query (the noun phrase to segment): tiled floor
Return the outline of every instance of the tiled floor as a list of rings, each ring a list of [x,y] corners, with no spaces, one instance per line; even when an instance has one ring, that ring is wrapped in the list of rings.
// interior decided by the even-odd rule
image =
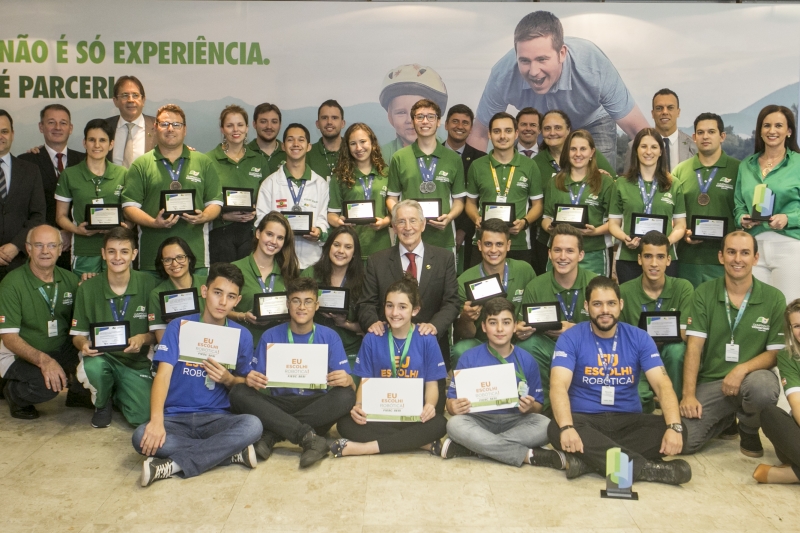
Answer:
[[[42,418],[32,423],[9,418],[5,402],[0,400],[0,532],[65,532],[241,532],[272,531],[372,533],[427,532],[462,533],[562,531],[669,532],[710,531],[800,531],[800,486],[760,486],[750,477],[758,461],[739,454],[737,441],[714,441],[700,454],[687,458],[693,469],[693,481],[679,488],[649,483],[634,484],[640,501],[609,501],[598,496],[605,483],[598,475],[567,482],[563,472],[533,467],[514,468],[479,459],[455,459],[447,462],[424,453],[325,460],[306,471],[298,471],[298,448],[279,447],[271,458],[252,471],[236,465],[216,469],[191,480],[173,478],[144,489],[139,486],[141,459],[130,446],[131,431],[116,412],[112,427],[100,431],[90,428],[90,410],[65,408],[63,396],[40,407]],[[777,462],[767,439],[764,462]]]

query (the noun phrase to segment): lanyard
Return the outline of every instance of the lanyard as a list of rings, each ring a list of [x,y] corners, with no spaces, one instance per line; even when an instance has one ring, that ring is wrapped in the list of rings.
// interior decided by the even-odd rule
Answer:
[[[315,335],[316,327],[314,324],[312,327],[312,332],[307,343],[308,344],[313,344],[314,339]],[[293,334],[290,327],[287,328],[288,336],[288,340],[290,344],[294,344],[294,339]]]
[[[269,286],[267,287],[259,274],[256,277],[260,286],[261,286],[262,293],[272,293],[274,288],[275,276],[274,274],[270,274],[269,277],[270,279]]]
[[[437,165],[438,161],[438,157],[433,156],[431,159],[431,163],[429,167],[425,167],[424,162],[423,163],[424,158],[422,157],[417,158],[423,182],[433,182],[433,180]]]
[[[92,183],[95,185],[95,194],[98,198],[101,192],[101,185],[104,177],[102,176],[97,179],[91,178]]]
[[[696,174],[701,194],[707,194],[708,191],[718,170],[718,167],[714,167],[711,171],[707,180],[702,180],[702,171],[698,170]]]
[[[347,277],[346,273],[342,280],[340,284],[340,287],[345,287],[346,282],[347,278]]]
[[[367,200],[371,200],[372,189],[374,177],[374,174],[370,173],[368,177],[369,177],[369,184],[367,185],[362,177],[358,178],[361,185],[364,191],[365,199]]]
[[[515,361],[514,366],[516,375],[521,381],[526,382],[526,378],[522,370],[521,365],[518,360],[516,353],[512,352],[514,356]],[[504,358],[497,352],[487,343],[486,345],[490,353],[502,364],[509,364],[509,361]]]
[[[116,303],[114,298],[109,299],[110,306],[113,317],[115,322],[120,322],[125,318],[126,312],[132,295],[127,295],[124,299],[123,308],[122,306],[121,317],[118,313]]]
[[[397,377],[397,367],[396,356],[400,356],[400,366],[402,367],[407,358],[413,334],[414,328],[413,325],[404,343],[402,354],[398,349],[396,354],[395,349],[394,338],[390,329],[388,333],[388,339],[390,358],[392,373],[392,377]]]
[[[613,356],[617,349],[619,327],[615,331],[611,353],[609,355],[608,362],[605,358],[602,350],[597,340],[597,336],[592,330],[593,338],[597,348],[599,357],[603,367],[603,373],[604,377],[603,384],[607,386],[610,382],[609,368]]]
[[[508,279],[509,269],[507,261],[504,264],[503,285],[505,292],[508,292]],[[486,277],[483,267],[482,261],[479,266],[479,270],[482,277]]]
[[[555,160],[551,160],[550,163],[552,167],[557,171],[555,172],[560,172],[560,167],[556,161]]]
[[[663,303],[663,298],[658,298],[656,301],[655,306],[655,310],[656,312],[660,311]],[[642,304],[642,312],[647,312],[647,306],[646,304]]]
[[[55,309],[57,301],[58,295],[58,284],[56,281],[54,288],[53,297],[52,302],[48,297],[45,290],[40,285],[39,291],[42,296],[50,309],[50,314],[51,318],[55,318]]]
[[[653,201],[657,188],[655,181],[651,182],[651,190],[648,196],[646,191],[646,187],[645,183],[641,175],[638,178],[638,184],[640,191],[641,197],[644,204],[644,208],[645,214],[651,214]]]
[[[300,207],[300,203],[304,190],[306,184],[306,180],[300,180],[302,183],[297,194],[295,192],[294,186],[291,179],[287,177],[287,182],[289,190],[293,200],[294,206]]]
[[[511,165],[508,177],[506,181],[505,190],[503,196],[507,199],[509,193],[515,168],[515,167]],[[497,196],[501,196],[500,191],[501,191],[500,186],[497,175],[496,168],[490,164],[491,171],[495,186]]]
[[[333,175],[333,171],[336,165],[337,161],[338,151],[329,151],[323,146],[321,146],[322,151],[331,176]],[[330,162],[329,156],[331,153],[334,157],[333,163]]]
[[[728,294],[727,289],[724,290],[726,306],[726,315],[731,332],[731,344],[734,344],[734,332],[742,318],[752,292],[752,286],[748,290],[739,308],[735,321],[731,321],[730,308],[730,300]]]
[[[573,296],[571,306],[568,312],[565,303],[561,293],[557,293],[556,296],[558,300],[565,317],[566,321],[571,322],[576,308],[577,301],[579,290],[573,290]]]
[[[167,170],[173,182],[178,182],[185,160],[182,156],[179,160],[179,163],[177,171],[173,171],[171,164],[165,159],[161,160],[164,166]]]
[[[570,197],[570,201],[572,205],[578,205],[581,197],[585,188],[587,184],[585,180],[581,185],[577,193],[578,194],[573,195],[572,188],[573,185],[578,184],[575,182],[569,185],[568,190]]]

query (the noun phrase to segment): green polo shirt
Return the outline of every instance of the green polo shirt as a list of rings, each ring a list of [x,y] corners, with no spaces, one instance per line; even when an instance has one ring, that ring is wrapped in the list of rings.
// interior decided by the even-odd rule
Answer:
[[[800,392],[800,360],[796,359],[789,353],[788,349],[783,349],[778,353],[777,360],[777,365],[780,372],[781,380],[785,395],[788,396],[795,393]]]
[[[507,299],[515,306],[515,313],[519,313],[525,287],[537,276],[530,264],[525,262],[507,258],[506,263],[508,266],[508,274]],[[467,298],[465,284],[486,276],[481,272],[482,262],[464,272],[458,277],[458,287],[460,303],[460,307],[462,310]],[[486,336],[481,327],[481,317],[474,322],[476,329],[476,334],[475,338],[483,342],[487,340]],[[502,282],[503,276],[501,272],[500,276]]]
[[[728,218],[728,232],[736,230],[733,216],[735,188],[739,166],[739,161],[722,152],[720,158],[709,167],[704,167],[700,162],[698,154],[679,164],[672,172],[673,177],[681,183],[685,201],[687,221],[687,229],[691,230],[692,216],[712,216]],[[713,240],[705,240],[696,245],[688,244],[683,239],[677,243],[678,256],[683,264],[719,265],[718,257],[719,241]],[[713,170],[717,170],[708,192],[711,201],[705,206],[698,205],[697,198],[701,192],[697,177],[699,171],[702,180],[706,181]]]
[[[631,183],[626,177],[622,177],[615,182],[615,187],[609,209],[609,218],[621,219],[623,232],[627,235],[631,235],[631,213],[644,213],[644,204],[638,183]],[[670,189],[662,192],[654,181],[646,184],[646,192],[649,196],[653,186],[657,187],[652,206],[651,214],[667,216],[667,225],[665,235],[669,236],[673,227],[673,218],[685,217],[685,202],[681,185],[677,180],[673,180]],[[632,250],[620,242],[617,254],[617,259],[631,261],[637,261],[638,250]],[[670,256],[674,261],[676,258],[674,246],[670,246]]]
[[[163,162],[170,164],[157,147],[135,160],[128,171],[122,195],[123,207],[137,207],[155,219],[161,208],[161,191],[168,190],[172,181],[170,175]],[[206,224],[193,225],[181,219],[172,227],[163,229],[140,227],[140,269],[145,270],[155,270],[154,264],[160,244],[169,237],[176,236],[182,237],[189,245],[198,260],[197,268],[210,267],[208,256],[208,229]],[[189,150],[185,145],[181,157],[170,165],[174,172],[178,170],[180,158],[185,159],[179,179],[183,191],[195,189],[195,209],[202,211],[210,204],[222,205],[222,196],[220,183],[215,165],[211,159],[204,154]]]
[[[106,162],[106,170],[103,176],[96,176],[89,169],[85,159],[78,164],[64,169],[59,178],[55,193],[56,200],[71,203],[71,215],[75,224],[79,225],[85,221],[85,206],[92,204],[120,204],[120,197],[124,185],[127,168]],[[72,241],[73,256],[99,256],[104,236],[100,234],[89,236],[78,235],[72,234]]]
[[[607,222],[609,206],[613,193],[614,183],[611,177],[602,174],[601,189],[595,194],[588,185],[581,192],[577,204],[588,206],[588,223],[595,227],[599,227]],[[572,204],[569,190],[574,194],[578,194],[583,182],[574,182],[568,174],[565,179],[565,185],[567,191],[560,190],[556,187],[554,178],[550,180],[545,195],[545,201],[543,217],[551,219],[555,219],[555,204]],[[598,235],[589,237],[583,236],[583,247],[586,252],[605,250],[606,246],[605,235]]]
[[[265,280],[266,290],[262,290],[261,284],[259,282],[260,272],[251,253],[250,255],[232,263],[242,271],[244,280],[244,285],[240,292],[242,298],[234,309],[237,312],[252,312],[254,307],[254,295],[269,292],[270,279]],[[274,277],[274,284],[271,292],[281,292],[285,291],[284,280],[282,276],[280,267],[276,261],[273,262],[273,268],[270,278]],[[247,322],[241,323],[251,333],[256,345],[266,329],[276,324],[269,323],[262,326],[256,326]]]
[[[268,155],[262,151],[258,145],[257,139],[255,139],[247,144],[247,148],[261,154],[267,161],[267,172],[263,175],[266,177],[277,171],[279,167],[285,163],[286,159],[286,154],[282,142],[278,141],[276,148],[271,155]]]
[[[45,353],[51,353],[60,349],[69,338],[69,330],[73,312],[73,304],[79,281],[78,275],[56,266],[53,273],[53,282],[47,283],[36,277],[31,270],[29,262],[9,272],[0,284],[0,334],[17,333],[26,343]],[[44,290],[49,301],[53,300],[57,283],[57,290],[54,316],[50,314],[51,307],[40,292],[40,287]],[[48,322],[53,319],[57,320],[57,336],[49,337]]]
[[[329,198],[328,211],[343,215],[343,205],[345,201],[361,201],[366,200],[364,185],[369,186],[369,178],[364,176],[364,174],[355,167],[354,172],[354,184],[349,186],[338,178],[329,182]],[[391,247],[391,242],[388,227],[377,231],[368,225],[357,225],[353,226],[359,238],[361,249],[362,259],[366,260],[371,254],[382,250]],[[382,175],[373,167],[369,174],[373,176],[371,199],[375,199],[375,214],[377,218],[387,217],[386,200],[388,188],[387,169]]]
[[[740,322],[734,332],[734,341],[739,347],[739,363],[725,361],[725,345],[729,343],[731,338],[731,331],[726,311],[725,296],[725,276],[702,284],[696,289],[693,299],[686,334],[696,336],[706,339],[703,349],[697,383],[704,383],[723,379],[736,365],[750,360],[767,350],[779,350],[784,348],[783,315],[785,304],[785,298],[779,290],[754,278],[751,295]],[[739,310],[731,305],[730,317],[734,322]]]
[[[434,199],[438,198],[442,200],[442,215],[449,214],[451,206],[451,198],[462,198],[466,196],[465,180],[463,164],[458,154],[438,143],[433,153],[429,156],[421,152],[416,141],[412,144],[398,151],[392,156],[388,176],[388,195],[399,196],[403,199]],[[453,224],[443,230],[436,229],[427,224],[422,236],[424,243],[450,249],[455,246],[455,234]],[[423,181],[418,161],[421,157],[424,165],[429,169],[433,156],[438,158],[433,182],[437,185],[433,193],[420,193],[420,185]]]
[[[658,300],[662,300],[660,311],[679,311],[681,328],[685,330],[689,315],[694,289],[691,283],[684,279],[666,276],[665,283],[661,293],[657,299],[650,298],[645,292],[642,286],[642,275],[620,285],[621,298],[624,303],[620,316],[620,320],[633,326],[638,327],[640,315],[644,310],[654,313]]]
[[[481,214],[484,202],[495,202],[498,195],[492,170],[494,168],[500,190],[499,196],[506,196],[506,202],[514,204],[516,220],[524,217],[528,211],[529,201],[539,200],[543,199],[542,182],[538,167],[532,160],[516,152],[509,164],[502,164],[493,157],[493,151],[488,154],[475,160],[470,167],[468,181],[467,196],[478,199],[478,209]],[[525,229],[516,235],[511,235],[511,250],[530,250],[529,230]],[[512,169],[514,173],[510,185],[508,179]],[[473,244],[477,243],[477,234],[473,239]]]
[[[166,279],[156,286],[150,293],[148,301],[148,322],[150,331],[161,330],[166,329],[167,321],[162,317],[160,293],[163,292],[176,290],[178,289],[174,284],[171,279]],[[201,292],[201,288],[206,282],[206,276],[192,275],[192,287],[197,290],[199,305],[199,311],[202,315],[205,307],[205,300],[202,296]]]
[[[337,326],[334,320],[327,317],[318,311],[313,319],[315,323],[324,325],[334,330],[340,337],[347,355],[354,355],[358,354],[363,338],[364,337],[350,330]],[[357,323],[356,303],[353,299],[351,294],[347,316],[347,320],[353,323]],[[322,279],[315,277],[313,266],[309,266],[301,272],[300,277],[313,278],[320,285],[325,285]]]
[[[578,294],[571,322],[578,323],[589,319],[588,312],[584,309],[585,295],[585,289],[591,279],[598,275],[579,266],[578,273],[575,281],[571,287],[567,288],[562,287],[556,280],[552,270],[532,280],[525,288],[523,293],[522,304],[551,302],[558,301],[558,295],[560,294],[567,309],[571,308],[574,293],[577,289]],[[524,320],[522,312],[520,309],[517,319]],[[566,321],[566,316],[562,317]]]
[[[125,297],[131,297],[122,320],[130,322],[130,336],[149,333],[147,310],[149,296],[158,281],[153,276],[139,271],[131,270],[131,277],[125,292],[119,296],[110,289],[107,273],[102,273],[82,283],[77,291],[70,335],[80,335],[90,338],[90,324],[115,321],[110,305],[110,300],[114,299],[118,313],[122,313]],[[147,357],[150,347],[144,344],[138,353],[126,353],[122,351],[108,352],[126,366],[137,369],[149,368],[151,362]]]
[[[339,151],[328,151],[324,146],[321,137],[316,143],[312,144],[311,150],[307,153],[306,164],[316,173],[327,181],[330,182],[335,167],[338,161]]]
[[[245,147],[245,154],[238,162],[234,162],[223,150],[221,144],[206,154],[215,164],[221,188],[248,188],[253,190],[252,197],[254,207],[261,183],[268,175],[268,165],[265,155],[259,150],[255,150]],[[215,228],[226,226],[233,222],[223,220],[221,216],[212,222]]]

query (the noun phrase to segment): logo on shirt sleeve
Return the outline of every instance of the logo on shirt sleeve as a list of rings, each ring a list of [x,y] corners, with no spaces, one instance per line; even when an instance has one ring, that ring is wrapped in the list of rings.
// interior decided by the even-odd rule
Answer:
[[[5,323],[5,316],[0,316],[0,323]]]
[[[567,353],[563,351],[555,351],[554,354],[553,358],[556,359],[554,358],[562,357],[567,358]]]
[[[155,314],[151,313],[149,314],[148,315],[148,321],[155,321]]]
[[[72,327],[76,327],[78,324],[78,323],[77,319],[73,319],[72,322]]]

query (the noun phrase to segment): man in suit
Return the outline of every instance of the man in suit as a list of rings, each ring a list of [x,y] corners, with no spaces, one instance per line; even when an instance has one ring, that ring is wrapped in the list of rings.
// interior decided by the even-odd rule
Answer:
[[[0,108],[0,282],[11,270],[25,263],[25,256],[23,252],[28,230],[45,222],[45,202],[40,173],[36,165],[12,156],[10,152],[14,136],[12,116],[6,111]]]
[[[68,141],[73,129],[71,121],[71,114],[67,107],[60,104],[51,104],[44,107],[40,113],[39,131],[44,135],[44,145],[19,156],[20,160],[25,160],[38,166],[41,177],[46,208],[45,218],[47,225],[56,226],[56,201],[54,196],[59,177],[64,168],[78,164],[84,159],[85,153],[67,148]],[[71,234],[62,231],[63,249],[58,261],[58,266],[70,270],[70,252]]]
[[[473,161],[487,154],[471,146],[466,141],[471,132],[474,119],[474,113],[469,107],[463,104],[458,104],[451,107],[448,112],[445,124],[447,135],[444,145],[460,155],[463,163],[465,178],[468,174],[469,169]],[[456,219],[456,249],[464,249],[464,265],[471,265],[472,246],[470,246],[475,232],[475,226],[464,211]]]
[[[154,148],[156,143],[154,132],[155,117],[143,115],[143,111],[146,99],[143,84],[134,76],[122,76],[115,82],[113,104],[120,110],[120,115],[113,116],[106,119],[114,132],[114,149],[108,153],[109,160],[116,164],[129,168],[135,159]]]
[[[521,154],[530,159],[536,156],[539,152],[538,139],[541,129],[542,115],[538,110],[532,107],[526,107],[519,111],[516,117],[518,132],[517,150]]]

